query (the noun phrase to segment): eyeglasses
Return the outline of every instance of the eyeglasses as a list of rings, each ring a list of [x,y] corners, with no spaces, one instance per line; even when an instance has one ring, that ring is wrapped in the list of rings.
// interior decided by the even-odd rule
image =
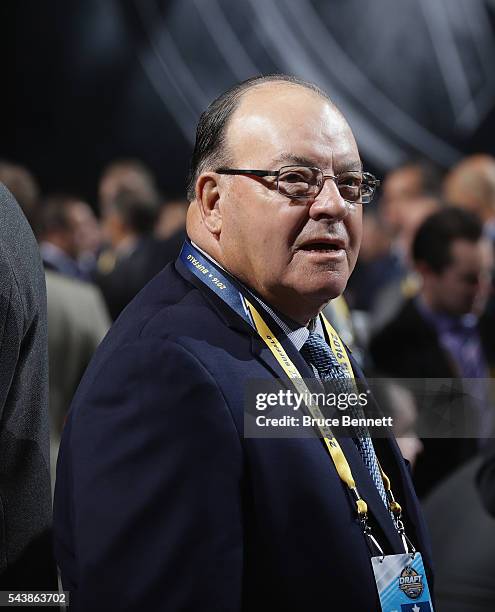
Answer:
[[[323,187],[325,180],[330,179],[334,182],[342,198],[347,202],[365,204],[370,203],[380,182],[376,177],[369,173],[357,171],[349,171],[336,175],[324,175],[320,168],[301,166],[285,166],[276,171],[255,170],[220,168],[215,171],[219,174],[232,175],[251,175],[261,177],[276,177],[276,185],[279,193],[292,199],[312,199],[318,196]]]

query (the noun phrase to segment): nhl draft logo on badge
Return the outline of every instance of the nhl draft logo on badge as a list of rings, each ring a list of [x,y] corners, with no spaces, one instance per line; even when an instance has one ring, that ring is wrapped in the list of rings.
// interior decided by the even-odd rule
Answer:
[[[411,599],[416,599],[422,595],[424,589],[423,582],[423,576],[411,567],[405,567],[402,571],[399,577],[399,588],[405,595]]]

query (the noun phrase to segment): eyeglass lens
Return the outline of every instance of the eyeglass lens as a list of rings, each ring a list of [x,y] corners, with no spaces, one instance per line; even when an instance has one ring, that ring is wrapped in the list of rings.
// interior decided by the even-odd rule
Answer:
[[[323,175],[322,171],[316,168],[293,166],[286,166],[280,170],[278,178],[278,189],[280,193],[291,198],[297,198],[310,197],[318,194],[321,189],[323,182]],[[345,172],[337,176],[334,180],[341,196],[345,200],[349,202],[360,202],[367,203],[371,200],[374,191],[374,187],[368,180],[366,175],[361,172]]]

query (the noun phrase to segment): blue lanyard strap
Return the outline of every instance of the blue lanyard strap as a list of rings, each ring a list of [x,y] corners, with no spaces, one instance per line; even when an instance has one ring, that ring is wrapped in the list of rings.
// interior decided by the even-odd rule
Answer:
[[[227,275],[218,265],[205,256],[188,241],[186,240],[183,245],[179,258],[187,268],[191,272],[203,283],[225,302],[255,330],[256,329],[243,295],[240,290],[236,286],[235,280]]]

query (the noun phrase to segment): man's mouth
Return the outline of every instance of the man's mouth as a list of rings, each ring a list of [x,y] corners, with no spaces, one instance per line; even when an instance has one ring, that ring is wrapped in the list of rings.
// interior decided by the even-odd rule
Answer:
[[[343,241],[339,240],[328,240],[324,241],[313,241],[302,244],[299,248],[300,250],[309,251],[325,252],[340,251],[345,249],[345,245]]]

